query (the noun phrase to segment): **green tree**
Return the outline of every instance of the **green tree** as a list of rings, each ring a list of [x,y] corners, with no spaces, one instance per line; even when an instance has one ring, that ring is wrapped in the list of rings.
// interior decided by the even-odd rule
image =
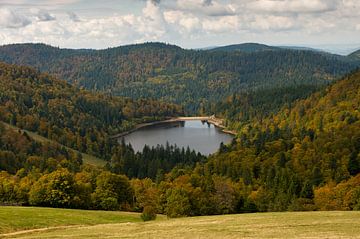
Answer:
[[[173,218],[181,217],[190,215],[191,207],[189,198],[188,194],[186,190],[182,188],[172,188],[174,189],[169,189],[166,194],[166,201],[165,212],[168,217]]]
[[[75,194],[75,186],[74,175],[67,170],[62,168],[57,170],[52,173],[43,175],[38,181],[34,184],[29,193],[29,201],[31,205],[41,206],[60,207],[72,207]]]
[[[133,191],[130,185],[128,178],[125,176],[115,174],[105,171],[100,174],[97,178],[96,183],[96,187],[95,191],[92,195],[94,207],[106,210],[112,210],[125,209],[132,203],[133,195]]]

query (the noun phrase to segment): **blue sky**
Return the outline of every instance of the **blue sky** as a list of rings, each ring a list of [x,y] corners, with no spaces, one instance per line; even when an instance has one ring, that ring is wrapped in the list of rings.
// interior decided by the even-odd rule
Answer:
[[[0,44],[31,42],[41,42],[57,46],[71,48],[106,48],[121,45],[151,41],[158,41],[171,43],[187,48],[198,48],[248,42],[256,42],[274,45],[297,45],[340,50],[344,53],[360,47],[360,7],[359,0],[100,0],[0,0]]]

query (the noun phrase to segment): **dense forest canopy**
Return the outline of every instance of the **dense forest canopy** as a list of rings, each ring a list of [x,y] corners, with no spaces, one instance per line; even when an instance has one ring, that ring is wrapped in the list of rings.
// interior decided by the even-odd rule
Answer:
[[[97,155],[105,155],[109,162],[103,169],[83,164],[81,155],[55,144],[36,142],[25,133],[13,130],[0,123],[0,182],[0,203],[73,208],[144,211],[146,215],[162,213],[172,217],[264,211],[307,210],[360,210],[360,70],[348,75],[336,83],[292,104],[285,104],[275,113],[260,117],[250,113],[251,120],[237,117],[248,110],[236,110],[248,102],[249,110],[254,105],[262,105],[261,99],[254,99],[249,96],[234,95],[228,99],[230,106],[223,102],[213,107],[227,108],[226,115],[229,125],[243,119],[242,124],[237,124],[238,138],[229,145],[222,145],[219,152],[207,158],[188,149],[181,149],[169,145],[152,148],[146,147],[139,153],[135,153],[131,146],[124,143],[119,144],[109,141],[106,136],[117,128],[108,128],[108,122],[118,122],[119,127],[123,127],[124,122],[140,122],[150,117],[164,117],[174,111],[180,113],[177,106],[154,101],[154,108],[144,109],[150,105],[144,102],[102,95],[79,90],[46,74],[42,74],[30,68],[1,64],[0,72],[1,92],[1,120],[19,127],[32,130],[73,148]],[[264,94],[265,100],[276,93]],[[134,110],[123,110],[128,107]]]
[[[360,58],[360,50],[357,51],[349,55],[349,57],[355,60],[359,60]]]
[[[117,144],[115,140],[111,140],[109,136],[132,128],[135,124],[143,122],[157,120],[182,114],[182,110],[179,106],[158,101],[141,99],[135,100],[125,98],[108,96],[78,89],[64,81],[58,80],[47,74],[42,74],[30,67],[21,67],[0,63],[0,120],[26,130],[32,131],[69,147],[106,159],[110,160],[113,146]]]
[[[219,47],[212,48],[211,51],[217,51],[234,52],[234,51],[251,53],[253,52],[268,51],[273,50],[271,51],[281,50],[281,48],[277,47],[270,46],[262,44],[254,43],[244,43],[242,44],[237,44]]]
[[[90,209],[144,211],[144,218],[153,218],[154,213],[163,213],[171,217],[263,211],[326,210],[360,210],[360,71],[356,70],[339,80],[338,76],[344,75],[359,66],[358,52],[345,57],[307,50],[293,50],[250,44],[206,51],[185,50],[178,47],[159,43],[149,43],[101,50],[81,50],[61,49],[41,44],[19,44],[0,47],[0,60],[35,67],[19,66],[0,63],[0,171],[0,204],[12,204]],[[142,152],[134,152],[131,146],[111,139],[111,135],[131,129],[137,124],[182,115],[187,113],[214,114],[223,118],[227,127],[236,130],[238,136],[228,145],[222,145],[217,153],[207,157],[190,150],[167,145],[150,148],[145,146]],[[81,154],[73,149],[107,160],[106,166],[101,168],[84,164]],[[46,143],[35,140],[26,133],[12,129],[9,125],[35,132],[51,140]]]
[[[359,179],[360,163],[360,70],[350,75],[345,76],[341,81],[303,100],[298,101],[293,107],[285,107],[277,114],[258,120],[254,119],[240,128],[238,144],[229,147],[221,153],[210,158],[207,167],[214,173],[231,178],[236,181],[241,180],[253,190],[246,198],[256,205],[257,209],[266,211],[289,210],[337,209],[341,210],[359,209],[360,204],[360,183]]]
[[[0,47],[0,60],[10,63],[32,66],[42,71],[48,72],[75,85],[91,90],[102,91],[109,94],[130,97],[135,99],[144,98],[158,99],[184,105],[186,110],[191,113],[201,112],[204,106],[232,95],[248,91],[304,86],[308,88],[325,86],[340,76],[360,65],[358,59],[317,52],[275,48],[259,45],[242,45],[243,51],[236,50],[236,46],[228,46],[226,51],[218,50],[205,51],[195,50],[186,50],[175,46],[158,43],[147,43],[100,50],[81,50],[61,49],[41,44],[21,44],[9,45]],[[313,91],[305,92],[307,96]],[[270,48],[275,50],[263,50]]]

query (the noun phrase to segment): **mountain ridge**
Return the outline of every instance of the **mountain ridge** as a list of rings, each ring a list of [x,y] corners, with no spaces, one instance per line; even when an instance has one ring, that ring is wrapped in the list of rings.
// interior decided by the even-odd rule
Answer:
[[[83,49],[79,50],[69,49],[62,49],[42,44],[21,44],[9,45],[0,47],[0,60],[12,64],[32,66],[43,72],[48,72],[77,86],[90,90],[104,92],[108,94],[136,98],[151,98],[181,104],[190,112],[197,112],[206,104],[223,99],[235,93],[251,90],[302,85],[323,86],[360,65],[360,60],[334,55],[310,51],[284,49],[249,52],[232,52],[192,50],[183,49],[177,46],[163,43],[146,43],[99,50],[93,50]],[[255,44],[255,48],[260,46]]]
[[[245,52],[249,53],[252,52],[276,50],[281,50],[281,48],[267,45],[264,44],[254,43],[249,42],[249,43],[236,44],[223,46],[214,48],[213,48],[209,51],[220,51],[231,52],[235,51],[241,52]]]

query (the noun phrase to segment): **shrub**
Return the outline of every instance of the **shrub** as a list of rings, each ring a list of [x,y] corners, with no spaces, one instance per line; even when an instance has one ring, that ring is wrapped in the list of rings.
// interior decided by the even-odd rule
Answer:
[[[143,213],[141,214],[141,218],[144,222],[145,221],[155,220],[157,215],[156,216],[156,211],[155,207],[151,206],[145,206],[143,210]]]
[[[110,197],[102,199],[100,205],[102,209],[110,211],[113,210],[113,211],[118,210],[119,210],[119,205],[117,199],[113,197]]]

